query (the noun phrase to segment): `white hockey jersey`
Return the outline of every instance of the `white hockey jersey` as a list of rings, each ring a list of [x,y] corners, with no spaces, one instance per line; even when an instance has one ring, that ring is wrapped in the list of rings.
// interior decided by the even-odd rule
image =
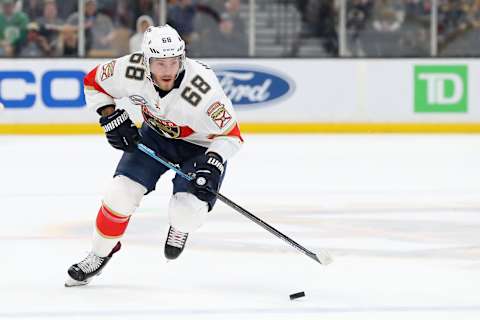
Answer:
[[[100,65],[88,73],[84,80],[84,87],[87,106],[95,111],[103,106],[115,104],[114,99],[128,97],[132,103],[140,108],[145,122],[158,133],[166,137],[174,139],[182,139],[192,143],[206,147],[211,151],[218,153],[226,161],[238,151],[243,143],[236,117],[232,104],[220,85],[213,70],[198,61],[187,58],[185,64],[185,73],[179,85],[162,98],[155,89],[149,77],[145,72],[142,53],[133,53]]]

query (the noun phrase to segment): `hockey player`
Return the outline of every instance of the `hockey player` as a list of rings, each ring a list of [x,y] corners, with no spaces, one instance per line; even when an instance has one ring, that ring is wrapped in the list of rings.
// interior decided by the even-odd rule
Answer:
[[[149,27],[144,35],[142,51],[125,56],[100,65],[86,75],[84,82],[87,105],[101,116],[99,121],[105,132],[108,141],[113,147],[124,151],[111,183],[105,194],[95,222],[92,248],[87,257],[69,268],[66,286],[76,286],[88,284],[94,275],[98,275],[121,245],[119,241],[126,229],[131,216],[139,205],[143,196],[153,191],[158,180],[168,169],[136,148],[140,141],[179,166],[186,173],[195,174],[195,178],[190,182],[177,175],[173,180],[173,192],[168,207],[169,228],[164,250],[167,259],[176,259],[184,249],[188,234],[198,229],[203,223],[207,213],[212,210],[217,198],[205,188],[219,189],[225,174],[227,160],[239,150],[243,142],[231,102],[224,93],[213,71],[207,66],[199,62],[185,57],[185,43],[174,29],[168,25],[156,27]],[[115,99],[126,97],[141,110],[144,120],[140,130],[132,123],[127,112],[116,105]]]

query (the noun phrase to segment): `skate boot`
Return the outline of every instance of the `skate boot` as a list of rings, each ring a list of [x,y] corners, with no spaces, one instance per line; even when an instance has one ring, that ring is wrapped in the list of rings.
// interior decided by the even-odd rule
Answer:
[[[113,255],[115,253],[120,250],[121,246],[121,242],[118,242],[107,257],[100,257],[96,255],[91,251],[86,258],[80,262],[71,266],[68,270],[68,276],[64,286],[68,287],[77,286],[82,286],[88,284],[92,280],[93,276],[100,274],[102,269],[104,268]]]
[[[168,233],[167,240],[166,240],[164,253],[166,258],[170,260],[176,259],[182,252],[185,246],[188,235],[188,233],[180,232],[182,231],[177,230],[170,226]]]

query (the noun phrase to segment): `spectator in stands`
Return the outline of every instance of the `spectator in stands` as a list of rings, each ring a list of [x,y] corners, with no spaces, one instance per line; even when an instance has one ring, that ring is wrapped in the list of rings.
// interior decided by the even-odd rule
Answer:
[[[295,3],[295,5],[297,9],[300,14],[303,23],[304,22],[305,24],[306,20],[305,17],[306,10],[309,0],[297,0]]]
[[[227,13],[233,18],[234,18],[240,14],[241,5],[241,1],[239,0],[227,0],[226,2],[225,0],[225,4],[224,8]]]
[[[334,56],[338,56],[338,35],[336,30],[337,26],[337,22],[336,19],[337,15],[334,4],[334,1],[320,1],[320,4],[316,1],[311,0],[309,8],[313,14],[310,14],[310,19],[312,28],[315,36],[323,39],[322,43],[325,50],[328,54]],[[316,17],[313,15],[317,15]]]
[[[130,52],[133,52],[140,51],[144,33],[148,27],[153,25],[153,21],[151,17],[146,15],[142,15],[144,16],[140,16],[137,20],[136,27],[137,32],[130,38],[129,43]]]
[[[130,0],[119,0],[115,2],[116,6],[113,17],[114,25],[124,25],[124,24],[129,27],[128,28],[132,30],[132,31],[135,30],[134,25],[136,22],[134,19],[134,13],[132,9],[131,2]]]
[[[76,0],[62,0],[57,2],[58,14],[58,15],[61,19],[65,20],[72,14],[78,10],[78,1]]]
[[[465,3],[462,1],[458,1],[444,0],[439,2],[438,14],[439,42],[443,43],[448,41],[457,34],[460,30],[465,29],[467,22],[467,13],[465,9]]]
[[[112,51],[111,55],[116,57],[125,55],[130,53],[129,42],[132,32],[128,25],[128,20],[124,16],[120,16],[117,20],[114,30],[107,36],[106,42],[110,43],[110,48]]]
[[[406,17],[413,19],[418,18],[426,17],[430,18],[429,14],[431,10],[431,5],[430,1],[410,0],[406,0],[405,3],[405,9]]]
[[[246,25],[243,18],[240,16],[241,2],[240,0],[227,0],[225,3],[225,12],[229,14],[228,15],[229,19],[232,21],[233,25],[233,33],[238,34],[246,33]]]
[[[479,42],[480,36],[480,32],[477,28],[480,26],[479,19],[480,15],[478,10],[479,6],[479,2],[474,0],[439,0],[438,17],[438,50],[442,55],[457,56],[466,56],[477,55],[480,50]]]
[[[473,27],[477,29],[480,28],[480,0],[475,0],[471,7],[470,11],[469,9],[470,14],[469,19]]]
[[[241,4],[241,0],[226,0],[224,7],[224,12],[221,16],[221,19],[219,23],[219,29],[220,33],[219,38],[220,39],[219,43],[223,42],[228,43],[228,48],[223,44],[219,51],[219,55],[226,56],[243,57],[248,56],[248,42],[246,25],[243,19],[240,15]]]
[[[236,32],[235,29],[234,21],[230,15],[225,12],[221,16],[216,28],[211,30],[209,34],[204,36],[198,40],[202,44],[201,51],[195,51],[195,53],[202,56],[217,57],[243,57],[248,56],[248,46],[247,37],[245,32]]]
[[[192,35],[194,30],[193,23],[196,11],[195,3],[191,0],[177,0],[174,4],[170,5],[168,11],[168,20],[169,24],[176,29],[187,44],[191,42]]]
[[[337,26],[337,20],[336,22],[337,13],[335,8],[335,4],[333,0],[324,0],[320,1],[316,0],[309,0],[308,3],[301,4],[301,7],[305,10],[302,14],[303,25],[301,33],[292,45],[292,50],[291,54],[295,56],[298,55],[299,50],[302,45],[303,39],[308,38],[317,38],[321,39],[322,45],[325,52],[329,55],[334,56],[338,56],[338,35],[336,30]]]
[[[28,19],[25,13],[14,10],[16,0],[0,0],[2,4],[2,11],[0,14],[0,55],[10,56],[18,52],[20,46],[26,39]]]
[[[108,16],[114,21],[116,9],[120,2],[124,2],[120,0],[99,0],[97,4],[97,11]]]
[[[406,48],[402,47],[402,45],[404,34],[403,26],[405,17],[405,4],[404,0],[376,0],[372,10],[372,21],[368,27],[368,31],[363,37],[364,49],[368,56],[401,56]]]
[[[401,28],[401,34],[400,45],[401,51],[398,53],[404,56],[428,56],[430,53],[430,45],[431,15],[430,17],[431,9],[431,2],[427,0],[426,1],[414,0],[406,0],[404,3],[405,18]]]
[[[55,55],[57,56],[74,57],[78,56],[78,39],[77,26],[69,25],[67,24],[63,26],[62,30],[58,39],[57,45],[55,49]]]
[[[370,19],[373,4],[372,0],[353,0],[351,4],[347,8],[347,47],[348,45],[347,51],[349,55],[358,56],[364,56],[363,44],[360,38],[360,34],[366,29],[368,20]]]
[[[57,27],[63,25],[64,23],[63,19],[59,18],[58,15],[58,9],[57,5],[56,0],[44,0],[43,12],[42,16],[37,19],[36,21],[41,24],[46,25],[51,25]]]
[[[196,8],[196,13],[193,22],[194,33],[192,35],[192,40],[190,44],[187,48],[188,52],[190,52],[190,56],[200,56],[211,55],[212,50],[211,45],[219,31],[220,14],[217,10],[203,3],[197,3]]]
[[[58,17],[58,10],[56,0],[45,0],[43,10],[43,16],[37,19],[40,26],[40,33],[45,36],[50,46],[53,47],[55,46],[64,23],[63,19]]]
[[[235,20],[229,13],[225,12],[221,17],[219,25],[219,32],[215,39],[214,43],[215,43],[213,55],[219,56],[236,57],[244,57],[248,56],[248,41],[247,36],[245,30],[240,30],[235,23],[240,20]]]
[[[405,9],[402,4],[398,1],[388,0],[381,0],[376,2],[373,10],[373,25],[374,29],[380,32],[393,32],[398,30],[402,26],[405,16]]]
[[[366,28],[367,23],[370,18],[373,5],[372,0],[353,0],[347,9],[347,30],[353,34],[351,35],[355,38],[359,36],[357,35]]]
[[[190,55],[195,56],[210,56],[214,57],[229,56],[243,57],[248,55],[248,44],[245,23],[240,15],[240,1],[236,0],[218,1],[214,0],[198,2],[196,6],[197,11],[194,20],[194,27],[193,40],[189,49]],[[220,12],[216,10],[220,7]]]
[[[86,0],[85,9],[85,30],[88,55],[97,55],[104,56],[113,54],[112,52],[108,53],[110,45],[109,36],[113,29],[113,24],[111,19],[106,15],[97,12],[97,0]],[[76,12],[67,19],[67,24],[75,26],[78,25],[79,14]]]
[[[22,10],[28,16],[30,21],[36,21],[43,13],[43,0],[29,0],[25,1],[26,0],[23,1]]]
[[[52,48],[49,44],[45,36],[40,34],[40,25],[36,22],[30,22],[27,27],[28,32],[27,34],[27,38],[26,42],[22,46],[19,55],[25,57],[38,57],[49,56],[52,52]]]
[[[148,0],[138,0],[133,2],[134,21],[136,21],[139,17],[143,15],[147,15],[151,17],[154,21],[154,24],[157,25],[159,24],[158,13],[158,1]]]
[[[225,0],[199,0],[201,6],[207,7],[217,12],[222,12],[224,9],[225,4]]]

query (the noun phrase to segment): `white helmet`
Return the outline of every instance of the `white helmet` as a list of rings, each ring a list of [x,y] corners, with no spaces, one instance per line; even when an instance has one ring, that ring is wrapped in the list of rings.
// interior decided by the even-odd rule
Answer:
[[[142,50],[147,71],[147,75],[150,76],[150,58],[161,58],[180,57],[180,67],[177,76],[184,69],[185,55],[185,43],[176,30],[167,24],[166,25],[155,27],[151,26],[145,31],[142,46]]]

